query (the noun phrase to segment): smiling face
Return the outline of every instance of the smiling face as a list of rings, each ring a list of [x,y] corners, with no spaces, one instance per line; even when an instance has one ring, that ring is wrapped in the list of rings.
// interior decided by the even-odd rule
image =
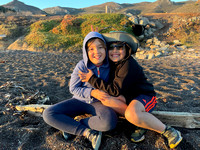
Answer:
[[[109,59],[114,62],[117,62],[123,59],[125,56],[126,55],[125,44],[121,43],[113,43],[109,45],[108,48],[109,55]]]
[[[102,65],[104,60],[106,56],[106,50],[104,42],[99,39],[93,39],[89,41],[87,45],[87,51],[89,59],[94,65],[98,66]]]

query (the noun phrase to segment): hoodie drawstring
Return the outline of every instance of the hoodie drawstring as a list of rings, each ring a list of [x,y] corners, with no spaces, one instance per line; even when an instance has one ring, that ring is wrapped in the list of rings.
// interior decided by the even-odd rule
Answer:
[[[97,68],[98,78],[100,78],[100,71],[98,66]]]

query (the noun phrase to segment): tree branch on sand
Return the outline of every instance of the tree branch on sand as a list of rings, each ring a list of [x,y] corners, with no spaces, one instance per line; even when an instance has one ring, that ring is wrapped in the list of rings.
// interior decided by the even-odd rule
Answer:
[[[160,111],[153,111],[152,115],[153,114],[154,115],[164,123],[165,123],[172,126],[188,128],[200,128],[200,113],[196,113],[182,112],[178,112]],[[26,111],[31,114],[35,116],[39,116],[41,117],[44,110],[45,109],[52,105],[48,105],[32,104],[31,104],[29,105],[17,105],[15,108],[19,111]]]

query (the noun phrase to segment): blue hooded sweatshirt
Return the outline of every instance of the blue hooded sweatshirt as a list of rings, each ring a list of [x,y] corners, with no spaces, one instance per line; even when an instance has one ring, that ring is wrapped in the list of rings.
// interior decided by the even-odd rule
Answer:
[[[93,71],[93,72],[97,77],[98,75],[98,68],[100,73],[100,78],[104,80],[104,81],[108,81],[109,77],[109,69],[110,71],[108,60],[108,55],[106,50],[106,57],[103,64],[99,67],[95,66],[88,58],[86,47],[87,42],[91,39],[94,38],[98,38],[102,40],[106,44],[105,40],[104,39],[100,33],[96,32],[91,32],[84,38],[83,45],[83,60],[79,61],[72,73],[71,75],[70,84],[70,91],[73,95],[73,98],[83,101],[87,103],[91,103],[97,101],[99,101],[91,96],[91,92],[94,88],[87,82],[81,82],[79,75],[79,70],[83,72],[88,72],[87,68]]]

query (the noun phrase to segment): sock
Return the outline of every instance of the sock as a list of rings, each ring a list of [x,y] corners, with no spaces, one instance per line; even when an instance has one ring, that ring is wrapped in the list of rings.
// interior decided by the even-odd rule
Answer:
[[[84,133],[85,131],[85,136],[87,139],[90,133],[91,129],[87,129],[89,128],[85,129]]]
[[[166,132],[167,128],[167,125],[165,128],[161,133],[162,134],[164,134]]]

